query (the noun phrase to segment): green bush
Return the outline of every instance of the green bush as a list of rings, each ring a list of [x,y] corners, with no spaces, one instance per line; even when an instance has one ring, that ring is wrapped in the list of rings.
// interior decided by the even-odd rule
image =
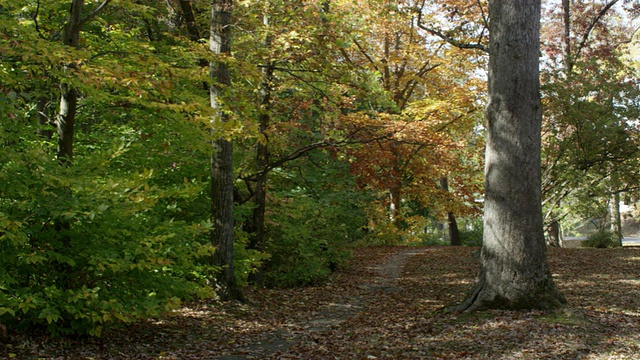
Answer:
[[[263,264],[268,261],[271,257],[269,253],[247,248],[248,238],[248,234],[244,231],[240,229],[236,229],[234,243],[234,271],[237,284],[241,287],[248,285],[250,275],[255,273],[262,268]]]
[[[87,151],[79,141],[76,162],[72,167],[61,167],[51,155],[51,144],[36,136],[34,129],[26,121],[11,128],[5,125],[0,130],[0,250],[0,323],[16,329],[45,329],[52,334],[85,334],[97,336],[107,327],[161,314],[177,307],[184,300],[215,295],[207,282],[217,270],[207,265],[213,250],[208,237],[209,224],[193,218],[180,220],[179,207],[192,201],[202,193],[206,184],[181,181],[177,185],[169,184],[160,171],[145,170],[144,158],[126,158],[129,148],[125,145],[101,151]],[[111,167],[114,161],[120,161],[128,166]]]
[[[613,248],[621,246],[620,241],[617,234],[613,232],[609,231],[598,231],[598,232],[591,234],[587,238],[583,243],[583,247],[600,248]]]
[[[203,264],[213,251],[206,236],[207,224],[189,224],[164,218],[155,209],[162,193],[147,187],[145,174],[137,174],[128,179],[122,177],[118,183],[98,178],[87,178],[78,173],[55,177],[34,171],[22,171],[8,163],[0,169],[3,197],[0,201],[0,275],[0,319],[3,324],[21,328],[46,328],[51,334],[72,333],[99,335],[104,327],[160,314],[178,306],[181,300],[213,295],[205,279],[214,270]],[[21,185],[29,188],[31,192],[22,192]],[[53,166],[47,174],[59,170]]]
[[[350,255],[349,249],[354,243],[365,235],[366,217],[358,205],[361,200],[357,193],[349,191],[329,191],[312,196],[304,189],[299,188],[292,192],[274,193],[269,211],[267,226],[267,242],[265,250],[270,256],[266,266],[265,281],[268,286],[285,287],[301,286],[319,283],[325,281],[331,273],[344,264]]]
[[[482,222],[479,222],[479,224],[474,224],[473,228],[469,230],[467,229],[460,229],[459,234],[462,245],[467,246],[482,246],[483,238],[483,231]]]
[[[347,210],[338,206],[326,206],[307,196],[299,196],[294,199],[287,199],[276,207],[271,219],[273,223],[268,230],[269,238],[266,251],[272,256],[268,262],[267,270],[265,277],[267,285],[279,287],[289,287],[302,286],[319,283],[326,280],[331,273],[345,262],[349,255],[349,251],[345,250],[348,244],[353,241],[349,234],[360,231],[357,225],[345,222],[350,216]]]

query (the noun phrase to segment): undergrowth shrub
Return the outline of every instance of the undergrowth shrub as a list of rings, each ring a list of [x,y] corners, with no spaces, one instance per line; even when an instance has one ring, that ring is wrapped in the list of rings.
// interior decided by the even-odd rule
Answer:
[[[462,245],[467,246],[482,246],[483,240],[483,228],[480,224],[480,226],[476,226],[471,229],[460,229],[459,234]]]
[[[336,212],[334,208],[319,206],[316,201],[308,197],[299,197],[294,200],[281,204],[278,213],[274,213],[273,219],[279,226],[270,228],[267,251],[271,256],[265,278],[269,286],[286,287],[301,286],[318,283],[325,281],[332,272],[346,260],[348,253],[344,248],[349,239],[348,225],[339,221],[340,214]]]
[[[51,145],[35,135],[35,128],[15,128],[11,134],[4,126],[0,133],[0,225],[0,323],[19,330],[43,329],[54,335],[67,334],[86,334],[98,337],[105,328],[161,314],[177,307],[184,300],[215,296],[209,282],[217,270],[207,264],[213,252],[208,235],[210,224],[193,218],[180,220],[180,205],[190,202],[204,191],[206,184],[188,180],[169,185],[159,172],[150,170],[125,159],[127,151],[138,151],[125,143],[112,149],[87,151],[79,144],[76,161],[72,167],[61,167],[51,155]],[[110,168],[115,158],[129,166]]]
[[[613,248],[621,246],[620,241],[617,234],[611,231],[599,231],[592,234],[587,237],[587,238],[582,244],[583,247],[600,248]]]
[[[271,257],[271,255],[265,252],[247,248],[249,234],[241,229],[236,228],[234,234],[234,271],[237,284],[241,287],[248,285],[250,275],[254,274],[260,270],[263,266]]]
[[[354,204],[338,202],[339,194],[334,197],[330,195],[319,198],[314,198],[307,195],[283,198],[273,206],[268,227],[268,242],[265,251],[270,254],[265,275],[266,285],[280,287],[290,287],[310,285],[325,281],[331,273],[344,264],[350,255],[349,247],[355,241],[364,235],[363,229],[365,222],[361,212]]]
[[[1,190],[5,197],[0,202],[0,279],[0,319],[3,324],[23,329],[44,327],[52,334],[68,333],[98,335],[107,326],[161,314],[178,306],[182,300],[213,295],[206,281],[214,269],[205,264],[213,251],[206,235],[209,226],[205,224],[191,224],[164,218],[155,211],[162,191],[146,186],[147,174],[136,174],[116,181],[85,177],[70,170],[56,176],[49,175],[58,169],[50,168],[47,175],[34,171],[21,171],[10,162],[0,169],[0,183],[5,184]],[[31,192],[23,192],[22,186],[28,187]]]

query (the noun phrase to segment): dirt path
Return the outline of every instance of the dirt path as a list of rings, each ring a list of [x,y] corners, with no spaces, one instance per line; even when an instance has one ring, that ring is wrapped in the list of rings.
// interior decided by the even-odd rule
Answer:
[[[376,292],[388,294],[402,291],[398,284],[404,267],[412,256],[424,253],[429,250],[422,248],[400,248],[396,253],[391,255],[379,264],[367,267],[363,270],[373,276],[364,277],[362,283],[354,284],[361,291],[357,291],[355,295],[339,296],[340,289],[336,289],[332,300],[321,306],[312,318],[305,322],[291,327],[299,330],[287,331],[274,331],[270,339],[240,347],[235,352],[239,354],[227,355],[214,358],[220,360],[256,359],[273,356],[278,353],[286,352],[297,343],[311,341],[318,336],[338,326],[365,309],[371,298],[375,298]],[[345,290],[345,294],[353,293]]]

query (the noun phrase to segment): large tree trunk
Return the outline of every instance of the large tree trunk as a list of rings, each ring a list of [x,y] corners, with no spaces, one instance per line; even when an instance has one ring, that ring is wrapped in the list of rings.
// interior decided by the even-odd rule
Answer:
[[[555,287],[547,264],[541,204],[541,112],[538,61],[541,0],[491,0],[489,6],[490,19],[489,102],[486,113],[487,127],[485,178],[484,227],[484,239],[481,254],[481,268],[477,283],[470,295],[456,310],[467,311],[495,308],[502,309],[554,309],[564,306],[565,300]]]
[[[230,35],[232,0],[214,0],[212,4],[212,11],[210,33],[210,49],[215,55],[217,59],[210,64],[211,71],[212,85],[210,90],[211,106],[216,112],[212,124],[213,133],[211,167],[211,201],[213,228],[211,234],[211,241],[216,248],[213,258],[214,265],[220,266],[222,270],[220,279],[221,291],[220,295],[224,298],[242,300],[243,297],[235,279],[233,260],[234,225],[233,196],[233,143],[224,136],[224,123],[229,120],[228,115],[221,110],[219,104],[220,93],[231,84],[229,71],[226,61],[226,57],[230,56]]]

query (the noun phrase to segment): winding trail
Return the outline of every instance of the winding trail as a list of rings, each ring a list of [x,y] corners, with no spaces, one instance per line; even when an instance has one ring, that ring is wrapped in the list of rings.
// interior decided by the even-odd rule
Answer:
[[[215,357],[219,360],[232,360],[266,358],[280,352],[285,352],[299,341],[317,336],[336,327],[366,308],[368,301],[371,297],[375,298],[376,293],[393,293],[401,291],[398,282],[402,274],[403,268],[412,256],[427,252],[428,248],[401,248],[398,252],[392,255],[380,264],[369,267],[365,270],[372,272],[374,276],[370,277],[368,281],[355,285],[362,291],[357,295],[353,295],[342,298],[337,301],[329,302],[320,307],[313,318],[303,324],[298,324],[302,331],[289,331],[279,330],[273,332],[270,340],[251,344],[240,348],[236,352],[242,355],[228,355]]]

